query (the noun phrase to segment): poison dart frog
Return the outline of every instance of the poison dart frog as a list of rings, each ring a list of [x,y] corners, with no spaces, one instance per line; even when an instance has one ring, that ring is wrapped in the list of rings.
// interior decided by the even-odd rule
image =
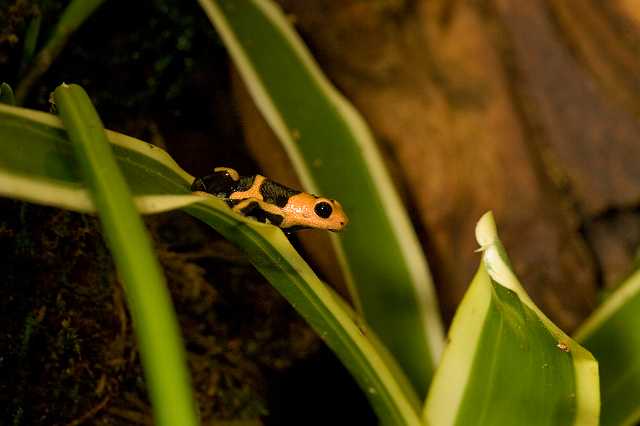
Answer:
[[[342,207],[337,201],[289,188],[259,175],[241,177],[235,169],[224,167],[216,167],[213,174],[200,178],[196,178],[192,184],[191,190],[195,192],[204,192],[224,199],[234,211],[248,217],[252,217],[261,222],[276,225],[288,232],[310,228],[322,229],[336,232],[341,230],[348,224],[348,219]]]

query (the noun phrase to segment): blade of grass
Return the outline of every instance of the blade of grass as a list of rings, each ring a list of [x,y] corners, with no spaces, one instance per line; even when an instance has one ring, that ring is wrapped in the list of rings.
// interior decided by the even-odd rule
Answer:
[[[114,157],[102,124],[86,93],[80,86],[63,84],[54,90],[54,96],[59,113],[75,149],[75,153],[90,194],[100,218],[106,240],[125,288],[126,297],[137,334],[139,349],[156,421],[160,425],[198,425],[195,403],[192,394],[187,366],[178,324],[161,268],[154,254],[152,243],[140,216],[136,210],[127,184]]]
[[[71,36],[85,21],[105,0],[72,0],[65,9],[44,46],[38,53],[31,64],[29,64],[26,72],[19,82],[16,88],[16,100],[18,105],[22,105],[34,83],[48,70],[50,66],[65,46]]]
[[[264,0],[198,0],[218,31],[256,104],[284,147],[307,190],[339,199],[352,219],[349,228],[339,236],[332,237],[357,308],[362,310],[366,320],[390,349],[412,381],[420,396],[425,395],[442,346],[443,334],[437,303],[426,261],[401,201],[385,169],[374,140],[363,119],[327,80],[282,12],[273,2]]]
[[[594,354],[600,365],[602,404],[601,426],[607,426],[636,424],[640,419],[640,401],[637,396],[640,392],[640,335],[638,331],[640,327],[640,270],[635,270],[604,302],[585,322],[575,334],[575,338]]]
[[[565,334],[556,326],[535,306],[514,275],[498,236],[492,215],[488,213],[477,223],[476,234],[483,255],[478,272],[458,309],[449,333],[450,342],[444,353],[425,406],[424,417],[431,425],[508,425],[525,424],[548,425],[597,425],[599,412],[598,366],[591,354]]]
[[[174,197],[192,205],[182,209],[213,227],[248,253],[254,265],[314,328],[345,365],[360,385],[380,419],[386,424],[401,425],[420,425],[418,399],[405,376],[374,335],[345,303],[322,283],[291,245],[279,229],[247,219],[232,212],[223,201],[212,197],[192,196],[189,189],[194,178],[180,168],[163,150],[146,143],[115,132],[107,132],[116,158],[133,193],[139,196]],[[4,174],[5,180],[0,179],[0,194],[47,204],[52,203],[76,211],[95,211],[91,199],[87,197],[85,187],[74,159],[71,145],[58,118],[50,114],[0,105],[0,177]],[[23,191],[12,189],[19,182],[28,182]]]

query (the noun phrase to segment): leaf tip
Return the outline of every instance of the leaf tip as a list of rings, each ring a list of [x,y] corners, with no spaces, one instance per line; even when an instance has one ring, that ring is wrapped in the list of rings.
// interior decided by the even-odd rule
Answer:
[[[481,247],[475,252],[481,252],[494,243],[497,237],[497,232],[496,225],[492,211],[488,211],[480,218],[476,226],[475,233],[477,242]]]

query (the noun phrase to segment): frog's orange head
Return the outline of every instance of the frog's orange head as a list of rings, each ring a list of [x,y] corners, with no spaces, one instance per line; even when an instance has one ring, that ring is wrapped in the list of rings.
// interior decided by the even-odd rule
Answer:
[[[287,204],[283,207],[284,221],[281,227],[304,227],[329,230],[330,231],[340,231],[347,225],[349,221],[340,203],[335,200],[322,197],[318,197],[307,193],[299,193],[289,198]]]

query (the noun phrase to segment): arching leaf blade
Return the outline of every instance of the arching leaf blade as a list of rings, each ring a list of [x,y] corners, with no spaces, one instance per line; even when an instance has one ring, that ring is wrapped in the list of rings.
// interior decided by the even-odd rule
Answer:
[[[218,31],[256,104],[287,152],[299,177],[307,190],[340,200],[351,219],[348,229],[340,236],[335,236],[334,243],[356,306],[361,308],[367,321],[391,351],[410,378],[419,395],[424,396],[442,347],[443,334],[439,311],[426,261],[406,213],[389,177],[372,136],[363,119],[327,80],[282,12],[273,2],[265,0],[200,0],[201,5]]]

